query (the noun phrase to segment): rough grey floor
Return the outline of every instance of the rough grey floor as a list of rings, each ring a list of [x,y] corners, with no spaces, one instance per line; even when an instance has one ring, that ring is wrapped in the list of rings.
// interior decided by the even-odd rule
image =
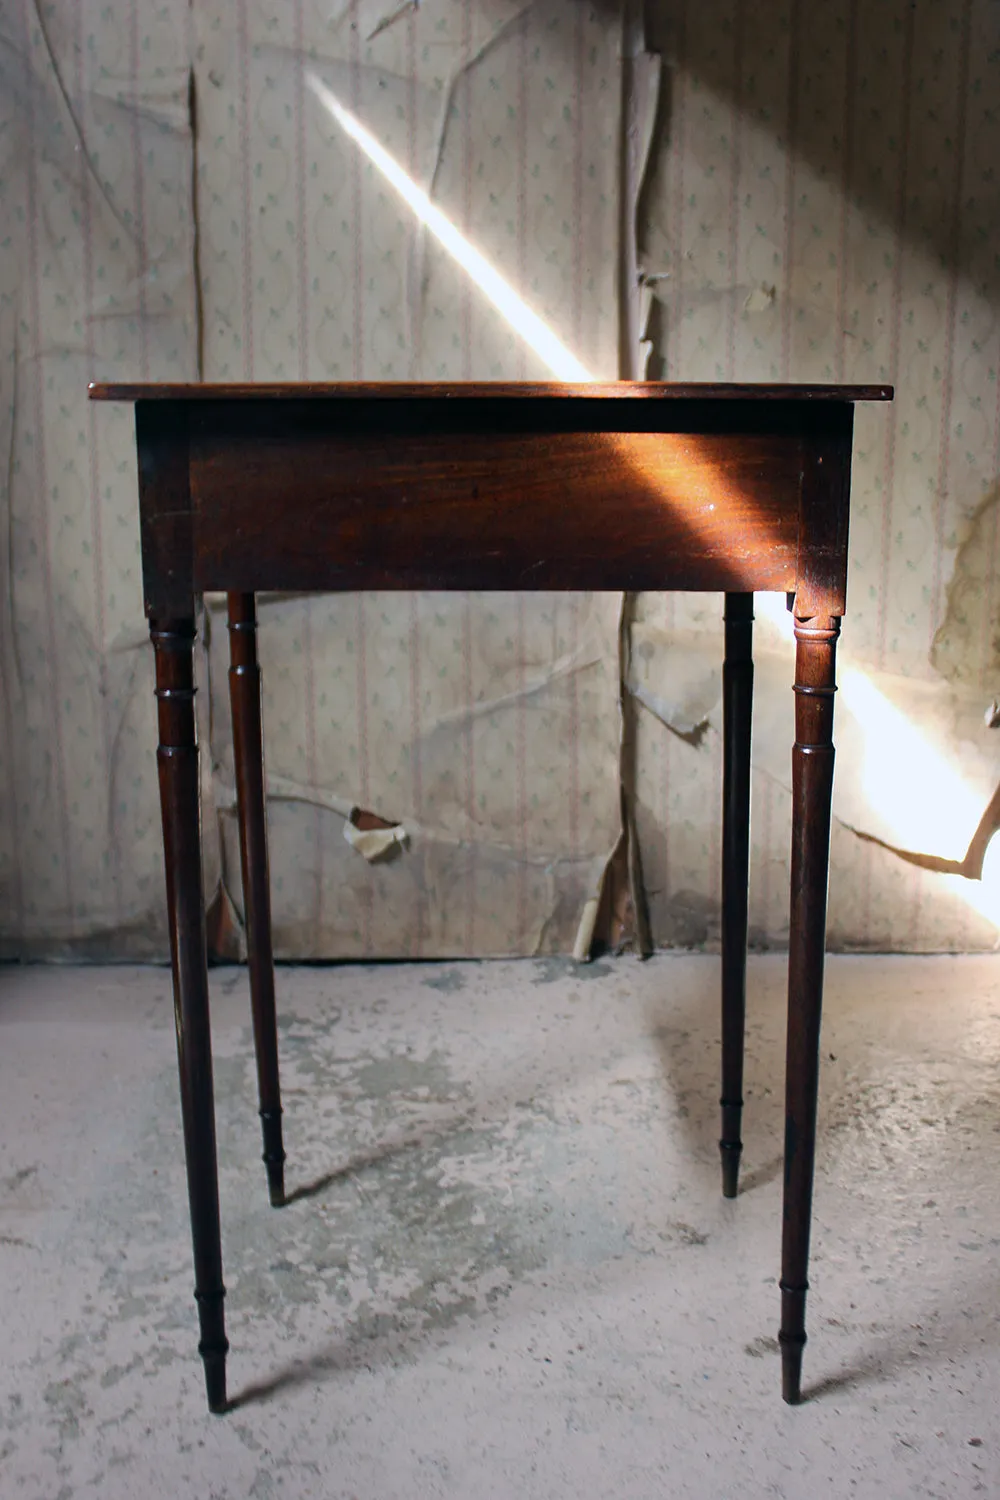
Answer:
[[[0,1497],[72,1497],[463,1497],[890,1497],[1000,1495],[1000,959],[841,959],[830,962],[807,1378],[810,1400],[795,1411],[781,1405],[776,1343],[784,963],[776,956],[752,960],[744,1192],[734,1204],[719,1198],[716,1141],[716,960],[689,956],[575,965],[554,961],[281,970],[279,977],[291,1206],[269,1209],[259,1151],[245,972],[213,973],[218,1125],[234,1412],[207,1416],[196,1342],[168,973],[159,969],[0,969]]]

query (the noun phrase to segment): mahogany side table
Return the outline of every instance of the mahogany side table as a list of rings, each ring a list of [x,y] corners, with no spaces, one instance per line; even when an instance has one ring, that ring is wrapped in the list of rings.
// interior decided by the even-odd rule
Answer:
[[[226,1410],[226,1355],[194,701],[195,595],[207,590],[228,592],[230,675],[241,857],[264,1159],[272,1205],[285,1200],[269,890],[255,594],[262,591],[460,589],[698,590],[725,593],[721,1140],[723,1193],[736,1196],[740,1161],[748,897],[753,591],[784,591],[794,615],[796,655],[780,1347],[785,1401],[800,1401],[814,1159],[831,807],[836,644],[845,607],[853,403],[893,398],[889,386],[622,385],[501,384],[391,385],[91,385],[92,399],[135,402],[144,596],[155,654],[159,771],[182,1109],[199,1321],[209,1409]]]

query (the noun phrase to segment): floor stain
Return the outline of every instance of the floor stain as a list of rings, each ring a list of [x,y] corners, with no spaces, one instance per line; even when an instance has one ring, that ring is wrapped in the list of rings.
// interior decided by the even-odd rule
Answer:
[[[441,974],[425,978],[422,983],[427,987],[443,993],[453,993],[462,991],[466,986],[466,979],[462,970],[457,968],[447,970]]]
[[[744,1352],[754,1358],[760,1358],[771,1355],[777,1355],[780,1351],[780,1346],[778,1340],[771,1336],[759,1336],[744,1346]]]
[[[534,975],[531,983],[538,985],[545,985],[568,980],[589,981],[605,978],[614,972],[613,966],[609,963],[601,961],[582,963],[571,958],[554,956],[534,960]]]

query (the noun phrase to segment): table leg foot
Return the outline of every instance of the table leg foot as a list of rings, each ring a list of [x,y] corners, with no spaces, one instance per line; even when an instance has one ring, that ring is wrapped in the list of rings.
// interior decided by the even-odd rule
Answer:
[[[228,1409],[226,1373],[226,1353],[215,1350],[208,1350],[201,1346],[199,1350],[203,1359],[208,1407],[211,1414],[224,1414]]]
[[[794,1405],[800,1404],[802,1399],[801,1384],[803,1352],[806,1341],[805,1333],[790,1335],[779,1333],[782,1364],[782,1398],[787,1404]]]
[[[735,1199],[738,1195],[739,1174],[742,1151],[742,1145],[737,1141],[720,1140],[720,1150],[722,1173],[722,1189],[724,1197],[728,1199]]]
[[[210,1413],[221,1414],[227,1409],[226,1376],[226,1361],[229,1345],[224,1326],[224,1306],[225,1288],[221,1287],[212,1291],[196,1290],[195,1295],[198,1308],[201,1334],[198,1350],[204,1365],[207,1398]]]
[[[285,1205],[284,1169],[286,1154],[283,1148],[282,1137],[281,1112],[280,1108],[275,1111],[260,1109],[264,1149],[262,1159],[266,1167],[271,1207],[281,1207]]]

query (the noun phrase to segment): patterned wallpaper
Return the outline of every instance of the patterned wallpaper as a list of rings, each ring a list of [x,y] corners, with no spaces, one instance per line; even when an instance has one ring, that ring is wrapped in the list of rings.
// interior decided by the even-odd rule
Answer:
[[[995,0],[804,1],[648,0],[647,44],[663,58],[660,98],[637,206],[624,202],[639,180],[620,174],[622,128],[641,142],[651,122],[632,114],[622,6],[540,0],[291,2],[147,0],[4,1],[0,15],[0,418],[5,449],[0,637],[0,952],[33,956],[163,954],[164,934],[150,660],[140,608],[131,413],[86,404],[87,378],[489,378],[545,375],[545,368],[426,232],[314,94],[314,76],[352,111],[595,375],[620,369],[620,272],[633,205],[647,299],[652,374],[681,379],[895,380],[896,405],[858,413],[850,605],[844,635],[830,936],[836,946],[913,948],[992,947],[1000,920],[992,886],[923,868],[898,853],[960,860],[997,781],[995,740],[982,715],[998,686],[996,564],[1000,430],[995,175],[1000,28]],[[277,948],[290,956],[568,951],[591,912],[619,826],[618,596],[370,596],[266,600],[261,613]],[[654,938],[661,943],[712,943],[718,926],[720,599],[643,595],[629,632],[628,690],[636,737],[635,809]],[[751,920],[756,943],[781,943],[786,927],[791,656],[779,611],[759,618]],[[239,947],[239,899],[222,617],[209,599],[200,670],[206,864],[218,946]],[[396,858],[369,866],[343,835],[353,805],[402,821],[410,838]]]
[[[13,321],[4,326],[4,390],[16,463],[9,497],[13,586],[4,628],[3,838],[0,871],[4,952],[162,954],[164,937],[150,668],[139,589],[131,413],[86,405],[87,377],[310,378],[532,377],[547,371],[424,232],[315,97],[311,76],[333,90],[595,374],[614,375],[617,363],[617,148],[621,102],[618,10],[501,0],[468,4],[239,4],[15,4],[3,12],[5,194],[19,206],[4,262]],[[548,951],[571,948],[594,903],[619,829],[617,596],[271,598],[262,605],[276,949],[292,956]],[[212,929],[223,950],[238,944],[238,885],[223,627],[209,600],[201,669],[207,887],[223,886]],[[402,822],[409,839],[396,859],[371,867],[344,839],[345,815],[355,805]],[[37,716],[27,737],[12,730],[23,714]]]
[[[616,150],[620,104],[617,17],[558,3],[360,5],[272,7],[246,0],[234,8],[208,7],[197,22],[196,65],[206,155],[199,175],[205,378],[543,378],[549,372],[398,200],[351,138],[318,103],[309,81],[318,77],[588,366],[614,374],[616,363]],[[275,921],[278,950],[298,955],[514,953],[571,949],[587,902],[595,899],[618,831],[617,597],[616,596],[371,596],[275,601],[263,609],[268,767],[273,783]],[[345,810],[356,804],[403,824],[409,841],[393,861],[368,866],[343,839]],[[229,733],[223,711],[216,720],[213,748],[222,780],[231,788]],[[224,869],[238,872],[235,821],[223,817]],[[224,681],[224,630],[213,630],[212,681]]]
[[[191,45],[185,5],[30,5],[8,0],[0,9],[0,421],[3,425],[3,605],[0,632],[0,952],[16,955],[134,955],[164,951],[163,880],[155,763],[155,724],[138,566],[132,421],[129,410],[96,411],[85,399],[87,379],[117,367],[133,377],[191,378],[196,367],[187,56]],[[215,846],[208,840],[209,876],[218,868]]]
[[[1000,745],[982,717],[1000,683],[994,592],[1000,427],[996,158],[1000,144],[1000,9],[988,0],[840,0],[817,8],[796,0],[679,0],[647,7],[648,38],[665,59],[668,82],[639,218],[643,265],[655,279],[655,373],[673,379],[893,381],[894,405],[857,410],[849,601],[842,637],[830,925],[835,946],[910,949],[993,946],[1000,913],[1000,889],[920,868],[857,832],[907,852],[960,860],[997,783]],[[638,808],[654,928],[661,940],[701,940],[717,923],[716,826],[699,808],[718,808],[718,678],[706,666],[696,745],[649,712],[640,713]],[[791,647],[772,617],[758,624],[751,921],[758,942],[781,941],[786,929]],[[687,660],[720,630],[721,605],[699,599],[646,596],[637,626],[655,645],[649,677],[669,646]],[[672,728],[691,729],[683,713]]]

